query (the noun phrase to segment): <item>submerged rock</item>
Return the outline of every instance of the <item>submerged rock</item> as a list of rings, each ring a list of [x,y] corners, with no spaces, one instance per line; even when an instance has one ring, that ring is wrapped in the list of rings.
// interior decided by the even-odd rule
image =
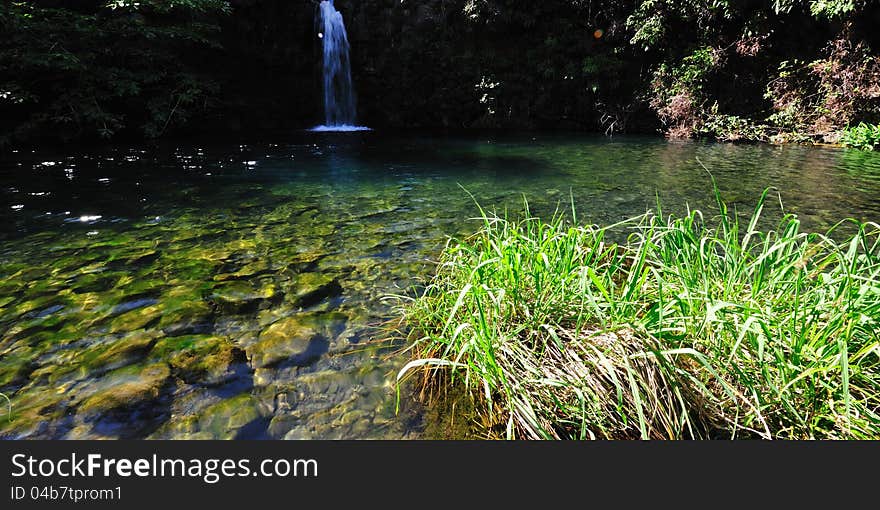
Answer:
[[[21,348],[11,349],[3,353],[0,357],[3,362],[0,366],[0,391],[23,384],[27,379],[30,373],[34,370],[35,366],[32,360],[33,354],[33,349],[23,346]],[[0,399],[0,405],[5,404],[4,399]]]
[[[84,364],[91,368],[96,368],[100,367],[108,370],[112,370],[136,362],[144,357],[161,335],[158,331],[149,330],[147,331],[136,331],[119,339],[107,346],[102,346],[94,356],[89,356],[88,352],[84,354]]]
[[[296,380],[296,388],[299,394],[298,399],[304,399],[310,395],[319,395],[323,397],[331,397],[339,393],[352,386],[352,382],[349,374],[335,370],[321,370],[321,371],[309,373],[302,376]]]
[[[211,386],[221,384],[230,380],[236,376],[234,363],[243,363],[245,359],[244,354],[240,349],[236,348],[230,340],[224,337],[210,336],[185,336],[162,339],[150,354],[159,360],[167,360],[176,375],[188,383]]]
[[[159,320],[163,312],[163,308],[161,304],[155,304],[153,305],[135,309],[122,314],[111,321],[110,328],[110,332],[114,333],[144,329],[151,325]]]
[[[329,312],[312,312],[302,315],[302,322],[310,326],[329,339],[334,339],[344,332],[350,318],[348,314],[338,311],[331,311]]]
[[[206,333],[211,329],[213,312],[209,304],[198,298],[190,300],[180,300],[169,305],[159,322],[158,326],[166,335],[171,336]]]
[[[101,377],[106,372],[142,361],[156,340],[162,336],[161,332],[154,330],[141,330],[122,335],[80,336],[65,346],[64,337],[68,334],[63,331],[59,332],[46,349],[36,350],[32,355],[35,364],[40,365],[28,376],[31,383],[51,385],[60,391],[80,381]]]
[[[284,439],[292,430],[297,430],[302,426],[303,418],[300,416],[293,414],[278,414],[273,417],[268,426],[267,432],[272,438],[279,439]],[[294,437],[289,438],[293,439]]]
[[[224,281],[249,278],[272,272],[273,269],[266,259],[262,258],[246,264],[235,272],[216,275],[213,279],[217,281]]]
[[[262,408],[258,399],[249,394],[244,394],[223,401],[206,409],[198,418],[200,430],[210,431],[214,438],[229,439],[237,437],[245,427],[260,420],[263,415]]]
[[[260,429],[265,429],[265,417],[268,413],[256,398],[249,394],[245,393],[219,402],[208,407],[195,414],[174,417],[152,436],[153,438],[198,439],[228,439],[243,438],[260,435]]]
[[[6,306],[14,302],[17,298],[13,295],[4,295],[0,294],[0,308],[0,313],[3,313]]]
[[[104,292],[114,287],[119,279],[119,275],[114,273],[86,273],[78,275],[74,281],[68,285],[73,292],[79,294],[95,292]]]
[[[156,363],[151,365],[135,365],[116,370],[105,375],[87,397],[82,400],[77,409],[76,415],[78,419],[84,422],[92,422],[104,417],[116,411],[127,412],[142,406],[150,406],[160,397],[163,387],[170,377],[170,369],[166,363]]]
[[[274,286],[270,285],[261,288],[257,288],[245,281],[236,280],[232,280],[223,283],[215,287],[210,295],[211,301],[215,303],[224,311],[232,313],[241,313],[259,308],[261,304],[276,297],[276,290]]]
[[[184,286],[188,288],[198,287],[204,281],[210,280],[215,273],[221,262],[193,257],[193,248],[176,253],[173,257],[168,257],[167,264],[170,269],[166,274],[167,278],[166,283],[171,285]]]
[[[261,333],[257,342],[247,347],[247,354],[252,366],[256,369],[272,366],[286,361],[296,365],[306,365],[327,351],[327,340],[313,328],[305,324],[298,317],[288,317],[272,324]]]
[[[343,290],[337,278],[333,276],[314,272],[300,274],[297,278],[293,295],[291,296],[295,306],[304,307],[312,306],[326,299],[340,295]]]
[[[32,299],[24,300],[10,305],[8,308],[11,313],[9,318],[19,318],[17,317],[31,318],[39,314],[40,311],[60,304],[57,294],[53,293],[48,295],[37,296]]]
[[[49,386],[39,386],[22,392],[12,397],[12,421],[6,415],[8,408],[0,410],[0,439],[13,438],[17,439],[47,437],[55,437],[65,432],[70,426],[67,411],[70,397],[54,388]],[[5,399],[0,407],[6,407]]]

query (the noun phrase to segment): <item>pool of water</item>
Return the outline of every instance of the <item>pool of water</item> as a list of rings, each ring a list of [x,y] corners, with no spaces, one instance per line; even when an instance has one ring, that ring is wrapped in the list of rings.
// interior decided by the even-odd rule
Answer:
[[[388,321],[395,318],[393,295],[415,295],[448,237],[475,231],[476,202],[489,209],[520,211],[524,195],[535,213],[549,214],[574,202],[581,221],[605,224],[643,213],[661,199],[665,212],[683,213],[687,207],[713,211],[711,171],[725,200],[740,210],[750,210],[764,188],[773,187],[787,210],[798,214],[807,229],[824,229],[844,217],[880,222],[880,154],[812,147],[683,143],[650,138],[612,138],[555,134],[483,134],[453,135],[298,132],[261,142],[222,142],[8,152],[0,160],[0,391],[12,399],[13,417],[0,416],[1,438],[421,438],[432,428],[421,409],[402,391],[399,407],[393,378],[406,360],[401,341],[389,334]]]

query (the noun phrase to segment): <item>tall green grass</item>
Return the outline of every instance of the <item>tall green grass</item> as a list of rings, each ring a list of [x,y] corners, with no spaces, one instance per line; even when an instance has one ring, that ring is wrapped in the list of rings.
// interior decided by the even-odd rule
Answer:
[[[526,212],[520,220],[481,212],[482,227],[474,236],[447,244],[435,275],[422,296],[404,302],[401,312],[412,333],[415,359],[400,372],[399,379],[425,369],[430,375],[441,369],[479,398],[487,423],[501,423],[493,433],[509,438],[880,438],[880,225],[846,220],[824,234],[803,232],[798,217],[786,214],[774,229],[758,229],[768,194],[764,192],[747,222],[729,211],[716,192],[718,211],[711,219],[694,210],[681,217],[664,217],[660,209],[610,227],[576,226],[559,214],[545,221]],[[610,232],[626,232],[624,243],[609,242]],[[847,232],[842,243],[831,239]]]

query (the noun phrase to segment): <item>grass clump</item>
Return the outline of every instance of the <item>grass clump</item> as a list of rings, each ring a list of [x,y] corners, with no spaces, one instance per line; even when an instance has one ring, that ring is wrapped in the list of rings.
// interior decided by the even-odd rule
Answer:
[[[413,335],[416,358],[401,371],[399,379],[423,369],[429,381],[440,371],[478,396],[487,423],[498,423],[492,434],[509,438],[549,439],[814,438],[880,438],[880,225],[846,220],[825,234],[803,232],[796,216],[786,214],[775,229],[757,229],[768,193],[764,193],[746,224],[718,198],[718,217],[709,220],[698,211],[665,219],[659,210],[610,227],[573,226],[558,214],[546,221],[527,213],[519,221],[482,212],[482,228],[474,236],[447,244],[434,278],[422,296],[405,302],[401,312]],[[623,230],[628,234],[621,244],[609,241],[609,233]],[[842,243],[831,239],[845,224],[849,233]]]

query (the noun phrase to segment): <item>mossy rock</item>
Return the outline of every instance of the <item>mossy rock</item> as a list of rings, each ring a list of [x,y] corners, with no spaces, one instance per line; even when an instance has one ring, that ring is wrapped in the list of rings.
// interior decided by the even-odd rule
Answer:
[[[150,404],[159,399],[163,389],[171,374],[170,369],[167,363],[156,363],[149,365],[135,365],[119,369],[106,374],[80,403],[77,409],[77,417],[84,422],[94,421],[114,411],[127,410]]]
[[[63,321],[57,318],[53,320],[34,319],[30,320],[24,320],[17,323],[4,332],[4,341],[8,342],[15,341],[23,341],[30,344],[38,343],[36,338],[41,335],[45,338],[47,335],[51,336],[53,327]]]
[[[218,285],[211,291],[209,299],[218,306],[221,310],[231,313],[243,313],[252,310],[258,309],[260,306],[276,297],[276,288],[273,286],[267,286],[259,288],[245,281],[235,280],[231,280]]]
[[[166,338],[159,342],[151,353],[152,357],[168,361],[176,375],[185,381],[192,384],[215,385],[228,381],[236,376],[234,369],[234,363],[242,363],[246,360],[243,351],[235,347],[228,338],[213,336],[183,336]]]
[[[213,320],[213,311],[210,305],[201,299],[194,297],[190,299],[178,299],[165,302],[166,308],[157,326],[168,336],[173,336],[204,333],[210,330]]]
[[[392,374],[389,374],[388,371],[380,367],[365,366],[358,370],[358,375],[362,378],[361,383],[368,388],[372,389],[383,388],[389,388],[393,387],[394,383]]]
[[[313,264],[326,256],[326,249],[320,241],[316,241],[316,243],[306,247],[295,247],[286,246],[272,250],[272,256],[280,260],[283,260],[288,267],[294,269],[308,266]]]
[[[177,253],[172,257],[168,257],[168,267],[173,268],[173,272],[166,275],[168,277],[166,283],[170,285],[185,286],[190,287],[194,284],[211,279],[220,265],[220,261],[214,261],[206,259],[194,258],[190,258],[190,253],[195,250],[187,250],[181,253]]]
[[[267,428],[269,435],[273,438],[282,439],[293,430],[296,430],[302,426],[303,418],[297,414],[280,414],[273,416]]]
[[[114,289],[126,296],[154,295],[166,286],[166,282],[162,279],[153,271],[146,270],[138,273],[129,271],[120,277],[116,282]]]
[[[31,294],[27,294],[18,304],[8,306],[12,317],[19,317],[36,312],[39,313],[39,311],[55,305],[62,304],[56,294],[49,294],[31,298]]]
[[[25,289],[28,281],[11,276],[9,276],[0,281],[0,295],[9,296],[17,293]],[[22,269],[26,268],[27,264],[17,264],[3,263],[2,268],[2,272],[5,274],[12,274],[18,272]]]
[[[6,415],[8,408],[5,399],[1,399],[0,406],[4,408],[0,414],[0,438],[17,438],[38,437],[48,429],[65,426],[62,422],[68,410],[69,396],[50,386],[41,386],[20,391],[11,397],[12,407],[12,420]]]
[[[289,441],[301,441],[316,440],[319,436],[310,428],[306,426],[299,426],[290,430],[284,435],[283,439]]]
[[[12,303],[16,300],[16,297],[12,295],[6,294],[2,294],[2,297],[0,297],[0,313],[4,310],[6,306]]]
[[[116,333],[126,331],[131,331],[145,329],[159,320],[163,312],[163,306],[159,303],[154,305],[138,308],[122,314],[113,319],[110,325],[110,333]]]
[[[31,383],[42,384],[48,384],[56,387],[59,391],[63,391],[69,384],[83,379],[89,377],[91,370],[84,364],[77,361],[78,353],[73,352],[66,356],[57,356],[33,370],[29,375],[29,379]]]
[[[346,388],[350,387],[352,381],[350,375],[336,370],[323,370],[306,374],[296,379],[295,383],[299,398],[304,398],[310,395],[320,395],[326,397],[338,394]]]
[[[320,273],[310,272],[300,274],[297,278],[295,284],[295,289],[291,296],[291,299],[295,306],[304,307],[312,306],[326,299],[339,296],[343,290],[337,278],[333,276]]]
[[[43,281],[50,277],[49,268],[30,265],[23,267],[15,273],[7,277],[11,281],[15,281],[24,282],[26,286],[37,284],[41,281]]]
[[[252,366],[256,369],[272,366],[287,362],[297,365],[306,365],[327,351],[327,340],[316,331],[296,317],[288,317],[274,323],[262,331],[257,342],[247,347],[247,354]]]
[[[159,259],[160,255],[153,249],[148,249],[136,252],[125,252],[122,257],[118,257],[120,261],[127,265],[138,266],[147,266]],[[115,255],[110,258],[111,261],[116,260],[116,256]]]
[[[245,393],[219,402],[207,407],[197,414],[193,414],[174,417],[151,437],[160,438],[172,437],[176,439],[184,438],[189,439],[235,439],[244,429],[253,424],[258,424],[265,419],[267,411],[254,396]]]
[[[151,297],[142,297],[135,295],[133,296],[126,296],[122,297],[122,301],[114,306],[111,311],[111,315],[116,316],[141,308],[155,305],[159,302]]]
[[[64,283],[64,287],[69,287],[74,293],[79,294],[98,292],[104,292],[116,286],[121,276],[117,273],[97,272],[79,274],[72,282],[68,284]]]
[[[217,263],[222,262],[233,256],[233,250],[225,246],[217,247],[219,246],[202,246],[195,250],[191,250],[189,255],[195,259],[200,260]]]
[[[160,332],[153,330],[142,330],[133,332],[105,346],[100,346],[94,354],[89,351],[84,352],[82,358],[83,364],[93,371],[97,369],[112,370],[137,362],[144,358],[158,339],[162,336]]]
[[[320,311],[316,312],[310,312],[299,315],[299,318],[302,323],[311,327],[329,339],[335,338],[344,332],[349,319],[349,315],[340,311],[331,311],[329,312]]]
[[[341,426],[351,428],[355,424],[362,421],[370,422],[371,415],[366,411],[359,409],[354,409],[346,412],[339,418],[338,423]]]
[[[316,210],[316,206],[302,203],[296,203],[291,202],[282,204],[260,218],[260,224],[264,225],[281,224],[288,224],[307,213]]]
[[[26,347],[22,347],[10,351],[0,356],[0,391],[23,384],[35,367],[33,360],[34,354],[33,349]],[[5,399],[0,399],[0,405],[2,405]]]
[[[213,280],[222,281],[238,279],[245,279],[273,272],[273,268],[265,258],[262,258],[246,264],[236,271],[232,273],[227,273],[216,275]]]
[[[214,405],[203,411],[199,417],[199,429],[210,431],[214,437],[225,439],[233,438],[246,426],[263,417],[262,406],[257,398],[249,394],[242,394]]]

